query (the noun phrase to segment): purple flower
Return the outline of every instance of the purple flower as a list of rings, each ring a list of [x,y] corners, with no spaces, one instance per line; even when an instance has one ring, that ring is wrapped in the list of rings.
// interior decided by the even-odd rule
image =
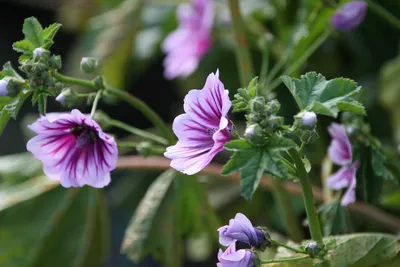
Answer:
[[[302,112],[298,115],[300,116],[302,120],[302,124],[305,126],[315,126],[315,125],[317,122],[317,115],[313,112],[306,111]]]
[[[228,246],[237,241],[249,244],[253,247],[257,247],[261,245],[265,240],[264,232],[259,229],[254,228],[252,224],[248,218],[244,215],[240,213],[237,213],[234,219],[229,220],[229,225],[223,226],[218,229],[219,235],[219,243],[225,246]]]
[[[357,169],[359,165],[358,161],[352,163],[352,147],[344,126],[336,123],[332,123],[328,130],[332,138],[332,141],[328,149],[328,153],[332,161],[338,165],[342,166],[336,173],[328,177],[327,184],[329,187],[335,190],[339,190],[344,188],[348,188],[347,189],[341,200],[341,205],[346,206],[351,203],[355,202],[356,174]]]
[[[193,0],[191,5],[186,3],[179,5],[177,12],[179,27],[166,38],[162,45],[162,49],[167,55],[164,62],[165,73],[164,74],[167,79],[173,79],[177,77],[186,77],[195,71],[201,59],[207,52],[210,48],[212,43],[212,28],[214,17],[214,1],[210,0]]]
[[[344,31],[342,32],[350,31],[356,28],[364,19],[366,15],[368,6],[366,2],[362,1],[353,1],[343,5],[343,6],[338,9],[331,19],[331,23],[335,26],[338,31]]]
[[[217,267],[252,267],[253,265],[253,256],[251,251],[242,249],[237,251],[236,250],[235,243],[232,243],[224,252],[220,249],[218,253],[218,260]]]
[[[117,145],[113,138],[104,133],[98,124],[88,116],[83,114],[78,110],[74,109],[69,113],[50,113],[40,118],[28,127],[38,135],[28,141],[27,146],[27,150],[34,154],[34,157],[42,161],[44,173],[51,179],[60,181],[61,185],[65,187],[81,187],[86,184],[98,188],[104,187],[110,183],[110,171],[115,169],[118,155]]]
[[[229,99],[229,91],[224,89],[224,85],[219,79],[219,73],[217,69],[216,74],[211,73],[208,77],[203,89],[199,90],[191,90],[186,96],[184,100],[184,111],[187,112],[176,117],[173,123],[173,131],[179,140],[176,145],[168,147],[164,155],[168,158],[172,159],[170,166],[186,174],[192,175],[203,169],[213,158],[218,152],[222,151],[225,143],[231,139],[231,124],[228,118],[227,114],[231,106],[231,102]]]
[[[4,79],[1,79],[0,82],[0,96],[4,96],[8,94],[8,88],[7,90],[8,81]]]

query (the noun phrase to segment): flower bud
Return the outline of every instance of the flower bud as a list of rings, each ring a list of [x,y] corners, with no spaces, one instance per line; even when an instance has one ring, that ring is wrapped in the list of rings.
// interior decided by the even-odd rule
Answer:
[[[50,58],[49,62],[51,70],[52,69],[61,69],[62,65],[61,57],[59,56],[54,56],[54,55]]]
[[[45,49],[41,47],[34,49],[33,53],[34,57],[41,57],[47,54],[50,54],[48,53],[50,52]]]
[[[63,105],[65,104],[65,94],[62,92],[54,99]]]
[[[307,111],[303,111],[305,112],[301,112],[295,116],[296,125],[297,124],[299,124],[308,128],[314,128],[317,122],[317,115],[313,112]]]
[[[69,88],[65,88],[56,98],[56,100],[64,106],[68,106],[69,107],[74,105],[77,101],[79,97],[75,91]]]
[[[345,4],[336,11],[331,20],[331,22],[335,27],[339,31],[345,32],[350,31],[356,28],[364,19],[366,15],[368,7],[366,1],[352,1]]]
[[[274,100],[269,101],[267,104],[267,109],[269,109],[270,110],[272,114],[277,114],[279,111],[281,106],[279,102],[278,101],[274,99]]]
[[[8,94],[8,90],[7,85],[8,85],[8,81],[4,79],[0,80],[0,96],[4,96]]]
[[[264,109],[265,104],[265,100],[264,97],[256,97],[250,101],[250,106],[251,112],[255,113],[259,113],[263,111]]]
[[[93,58],[89,57],[83,57],[81,60],[80,67],[81,71],[85,72],[83,73],[91,74],[96,72],[98,66],[98,62]]]
[[[99,90],[103,89],[105,88],[104,83],[104,78],[101,76],[97,76],[94,80],[95,87]]]
[[[319,137],[319,136],[315,130],[307,130],[309,129],[303,130],[299,129],[296,133],[301,141],[306,144],[309,144],[315,142]]]
[[[314,241],[310,241],[307,245],[305,249],[305,252],[311,256],[313,258],[319,254],[319,253],[322,249],[320,245],[316,242]]]
[[[251,124],[249,125],[248,125],[245,131],[244,135],[246,139],[255,144],[261,144],[263,141],[263,131],[260,125],[256,124]]]

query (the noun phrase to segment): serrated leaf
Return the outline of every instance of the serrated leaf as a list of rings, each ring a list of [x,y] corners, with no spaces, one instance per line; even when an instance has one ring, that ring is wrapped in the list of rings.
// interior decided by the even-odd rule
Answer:
[[[0,79],[1,79],[7,76],[16,78],[21,81],[25,81],[24,80],[15,70],[12,66],[10,62],[6,62],[3,66],[3,68],[1,72],[0,73]]]
[[[230,159],[223,167],[221,173],[223,175],[228,175],[234,172],[238,171],[246,166],[251,159],[254,154],[255,150],[251,149],[247,150],[239,151],[234,152]]]
[[[44,44],[44,39],[43,30],[41,25],[38,20],[34,17],[30,17],[30,18],[25,19],[23,26],[23,32],[25,36],[25,38],[33,44],[35,48],[40,47]]]
[[[224,146],[227,150],[234,151],[242,150],[245,149],[249,149],[253,148],[252,144],[251,144],[245,139],[237,139],[235,140],[234,140],[227,142]]]
[[[31,92],[27,90],[22,90],[22,91],[6,105],[4,106],[0,112],[0,135],[1,135],[10,118],[16,119],[19,110],[23,104],[30,94]]]
[[[61,27],[62,25],[58,23],[54,23],[50,25],[43,30],[43,35],[44,41],[45,43],[53,40],[56,34]]]
[[[260,181],[265,169],[267,166],[267,155],[261,147],[260,149],[254,150],[251,157],[246,164],[242,167],[241,174],[241,193],[243,197],[247,200],[251,200],[252,196],[258,187]]]
[[[290,139],[282,137],[276,136],[272,136],[268,141],[266,145],[270,150],[280,150],[278,151],[284,150],[288,150],[288,149],[297,147],[297,144],[293,141]]]
[[[32,55],[32,53],[35,48],[35,46],[28,40],[20,40],[22,41],[18,41],[13,44],[13,48],[15,51],[29,55]]]
[[[309,72],[297,79],[286,76],[282,76],[281,79],[288,88],[295,99],[300,109],[312,111],[319,114],[337,117],[339,111],[349,111],[357,114],[364,115],[365,111],[361,103],[357,102],[354,98],[360,91],[362,87],[358,87],[356,82],[345,78],[337,78],[330,80],[326,80],[324,76],[315,72]]]
[[[339,236],[335,236],[337,247],[327,253],[332,266],[347,266],[358,267],[371,266],[385,262],[395,258],[400,249],[399,245],[397,241],[397,236],[377,233],[364,233],[360,234],[355,234]]]
[[[146,243],[152,226],[157,213],[175,176],[175,172],[172,170],[168,170],[158,177],[152,184],[139,204],[131,221],[126,231],[121,250],[125,254],[132,260],[138,263],[145,254]]]

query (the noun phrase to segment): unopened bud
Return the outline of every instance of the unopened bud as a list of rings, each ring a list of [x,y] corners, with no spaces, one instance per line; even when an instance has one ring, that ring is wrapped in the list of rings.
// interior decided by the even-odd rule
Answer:
[[[313,128],[316,125],[317,121],[317,115],[313,112],[307,111],[303,111],[305,112],[301,112],[295,116],[298,116],[301,120],[301,122],[303,126],[308,126]]]
[[[8,81],[4,79],[0,80],[0,96],[4,96],[8,94],[8,90],[7,85],[8,85]]]
[[[52,56],[49,61],[50,67],[52,69],[61,69],[62,65],[62,61],[60,56]]]
[[[318,243],[314,241],[310,241],[307,245],[305,249],[305,252],[311,256],[313,258],[318,255],[322,248],[321,247]]]
[[[69,88],[65,88],[56,98],[56,100],[64,106],[68,106],[69,107],[74,105],[77,101],[79,97],[75,91]]]
[[[278,101],[274,99],[275,100],[272,100],[267,103],[267,107],[271,112],[273,114],[277,114],[279,111],[281,106],[279,102]]]
[[[63,105],[65,104],[65,94],[62,92],[54,99]]]
[[[91,74],[96,72],[98,66],[98,62],[94,58],[88,57],[84,57],[81,59],[80,68],[84,73]]]
[[[249,140],[251,142],[255,144],[261,144],[263,141],[263,131],[259,124],[251,124],[247,126],[247,127],[244,134],[245,138]]]
[[[360,1],[352,1],[341,6],[332,17],[331,22],[335,27],[339,31],[345,32],[350,31],[356,28],[364,19],[366,15],[368,7],[367,3],[364,1]]]
[[[34,49],[33,53],[34,57],[40,57],[44,56],[44,55],[49,53],[50,52],[45,49],[41,47]]]
[[[264,109],[265,104],[265,100],[264,97],[256,97],[250,101],[250,107],[251,111],[255,113],[259,113],[263,111]]]
[[[104,82],[104,78],[101,76],[97,76],[94,80],[94,82],[96,89],[100,90],[105,88]]]

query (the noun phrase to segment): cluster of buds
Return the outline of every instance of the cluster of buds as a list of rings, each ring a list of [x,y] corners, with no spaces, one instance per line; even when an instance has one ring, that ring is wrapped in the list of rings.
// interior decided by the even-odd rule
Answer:
[[[317,120],[317,116],[314,112],[310,111],[303,111],[294,116],[294,121],[293,130],[294,134],[298,136],[301,141],[302,142],[306,144],[312,143],[316,141],[318,139],[318,135],[316,131]]]

